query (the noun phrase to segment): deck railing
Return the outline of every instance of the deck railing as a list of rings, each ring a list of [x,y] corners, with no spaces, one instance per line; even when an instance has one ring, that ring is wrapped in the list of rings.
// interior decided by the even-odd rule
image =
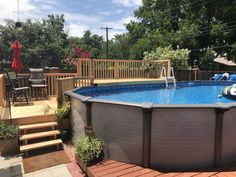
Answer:
[[[75,77],[72,77],[68,78],[63,78],[57,79],[57,100],[59,105],[62,105],[66,100],[65,95],[64,97],[64,92],[71,90],[75,88],[86,86],[92,85],[93,83],[93,78],[91,77],[79,77],[81,78]]]
[[[57,94],[56,91],[57,93],[57,79],[64,78],[75,77],[78,75],[75,73],[45,73],[45,77],[47,82],[48,88],[48,95],[53,96]]]
[[[147,78],[148,76],[143,66],[143,61],[141,60],[117,60],[97,59],[78,59],[77,66],[77,73],[78,77],[89,77],[87,76],[93,77],[96,79],[123,79],[142,78]],[[160,77],[161,68],[163,64],[167,67],[167,71],[170,71],[170,60],[157,60],[156,62],[155,60],[155,65],[158,65],[158,70],[156,71]]]
[[[57,79],[61,78],[76,77],[77,75],[77,73],[46,73],[44,74],[47,84],[47,94],[50,96],[55,96],[57,91]],[[28,80],[29,78],[28,79],[29,74],[25,73],[20,73],[22,74],[18,74],[18,86],[20,87],[29,86]]]

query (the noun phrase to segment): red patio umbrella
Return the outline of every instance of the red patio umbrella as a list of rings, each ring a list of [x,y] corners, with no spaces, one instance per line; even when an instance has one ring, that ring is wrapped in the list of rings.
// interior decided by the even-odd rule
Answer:
[[[20,50],[22,46],[21,46],[20,42],[16,40],[16,41],[13,42],[11,46],[13,48],[14,56],[12,64],[12,68],[16,73],[16,74],[21,71],[22,67],[22,65],[20,59]]]

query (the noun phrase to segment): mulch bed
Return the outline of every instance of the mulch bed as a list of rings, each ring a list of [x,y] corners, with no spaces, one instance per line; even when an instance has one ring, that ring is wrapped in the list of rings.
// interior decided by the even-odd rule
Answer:
[[[67,155],[66,155],[65,151],[61,150],[62,151],[57,151],[41,155],[37,155],[32,157],[24,158],[23,157],[23,162],[24,172],[27,173],[28,173],[43,169],[58,165],[68,163],[71,161]]]

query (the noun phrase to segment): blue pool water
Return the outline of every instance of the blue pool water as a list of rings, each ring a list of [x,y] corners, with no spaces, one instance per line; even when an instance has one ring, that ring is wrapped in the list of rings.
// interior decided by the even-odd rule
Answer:
[[[150,102],[156,104],[206,104],[225,103],[236,102],[236,98],[235,100],[217,96],[220,95],[222,90],[224,86],[232,85],[232,83],[214,83],[216,84],[208,83],[202,83],[198,84],[192,83],[187,83],[183,84],[179,84],[175,87],[170,85],[170,88],[165,88],[165,85],[161,84],[152,84],[140,86],[131,86],[105,87],[88,90],[83,90],[79,92],[79,94],[92,96],[97,99],[107,100],[118,101],[133,103],[139,103]]]

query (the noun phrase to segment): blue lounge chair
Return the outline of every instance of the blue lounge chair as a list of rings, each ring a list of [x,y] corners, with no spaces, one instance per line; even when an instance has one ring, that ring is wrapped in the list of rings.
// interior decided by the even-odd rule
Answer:
[[[236,74],[231,74],[229,80],[230,81],[236,81]]]
[[[229,75],[229,73],[223,73],[223,74],[216,74],[212,78],[210,78],[210,80],[217,80],[220,81],[220,80],[230,80],[231,75]],[[235,77],[236,77],[236,76]],[[236,78],[235,79],[236,79]]]
[[[214,76],[209,79],[211,80],[220,80],[222,78],[223,74],[214,74]]]

